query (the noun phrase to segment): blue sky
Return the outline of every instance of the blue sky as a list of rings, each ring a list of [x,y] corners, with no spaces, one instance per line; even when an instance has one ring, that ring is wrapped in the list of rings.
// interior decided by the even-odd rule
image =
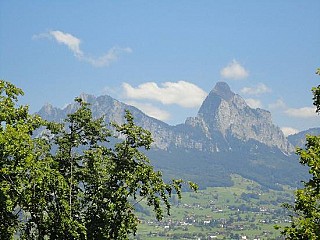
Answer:
[[[234,0],[200,1],[155,1],[151,0],[139,1],[43,1],[37,0],[29,1],[1,0],[0,5],[0,78],[11,82],[24,90],[25,94],[20,103],[29,105],[32,112],[39,110],[46,102],[58,107],[63,107],[83,92],[96,95],[107,94],[124,102],[137,106],[147,113],[170,124],[182,123],[189,116],[195,116],[203,99],[218,81],[226,81],[233,91],[239,94],[253,107],[260,107],[271,112],[275,123],[287,133],[318,126],[319,120],[313,109],[312,102],[311,87],[319,84],[320,77],[315,75],[316,68],[320,66],[320,1],[283,0],[245,1]]]

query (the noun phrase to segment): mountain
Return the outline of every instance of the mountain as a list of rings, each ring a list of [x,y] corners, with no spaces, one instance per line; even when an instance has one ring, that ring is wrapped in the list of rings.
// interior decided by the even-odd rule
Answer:
[[[148,116],[138,109],[123,103],[105,95],[97,97],[82,93],[80,97],[90,104],[94,117],[105,117],[106,122],[114,121],[118,123],[123,123],[125,110],[129,110],[133,114],[136,124],[150,131],[154,140],[153,149],[147,153],[152,160],[153,165],[164,172],[166,178],[181,176],[199,183],[201,187],[212,186],[223,186],[232,185],[230,174],[235,173],[256,181],[268,187],[276,188],[278,183],[289,184],[293,185],[299,182],[304,175],[295,155],[290,154],[295,150],[285,137],[280,129],[272,123],[270,112],[262,109],[251,109],[240,95],[233,93],[225,82],[218,82],[202,104],[196,117],[190,117],[182,124],[171,126],[154,118]],[[43,106],[38,114],[45,119],[58,122],[76,109],[77,105],[73,103],[62,109],[56,108],[50,105]]]
[[[303,148],[305,146],[306,142],[306,135],[320,135],[320,128],[310,128],[310,129],[291,135],[288,136],[288,140],[292,145],[296,147],[300,147]]]
[[[242,97],[232,92],[227,84],[223,82],[218,82],[214,88],[207,97],[200,108],[197,117],[187,119],[186,124],[192,127],[201,129],[204,134],[212,141],[221,144],[215,149],[227,148],[231,150],[233,147],[231,144],[233,138],[246,142],[253,140],[271,147],[276,147],[286,153],[290,153],[293,149],[291,144],[287,140],[280,129],[272,123],[270,112],[262,109],[253,109],[248,106]]]
[[[287,141],[279,127],[275,126],[272,122],[270,112],[262,109],[253,109],[249,107],[242,97],[232,92],[227,84],[219,81],[214,88],[209,94],[202,104],[196,117],[189,117],[183,125],[171,126],[154,118],[148,116],[138,109],[118,101],[108,96],[103,96],[97,97],[86,94],[81,94],[80,97],[85,101],[91,104],[91,108],[94,116],[99,117],[104,116],[107,123],[113,121],[122,123],[125,110],[129,110],[133,115],[137,124],[147,129],[151,132],[154,139],[154,147],[164,150],[172,146],[211,152],[227,151],[231,151],[235,148],[239,148],[239,143],[235,140],[239,140],[243,143],[255,141],[266,145],[270,147],[275,147],[288,154],[294,150],[292,145]],[[48,120],[55,121],[59,121],[65,117],[76,109],[76,104],[73,103],[62,109],[55,108],[49,104],[43,107],[38,114]]]

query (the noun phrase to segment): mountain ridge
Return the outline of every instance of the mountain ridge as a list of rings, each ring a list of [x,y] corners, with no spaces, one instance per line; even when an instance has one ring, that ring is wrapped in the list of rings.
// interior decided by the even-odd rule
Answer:
[[[249,107],[241,96],[232,92],[226,83],[217,83],[204,101],[199,109],[197,116],[187,118],[184,123],[173,126],[146,115],[139,109],[121,102],[107,95],[97,97],[87,94],[81,94],[80,97],[89,103],[94,117],[104,117],[106,123],[115,122],[119,124],[124,122],[125,109],[132,113],[136,124],[151,132],[154,142],[150,151],[146,153],[150,158],[154,166],[164,172],[164,177],[169,178],[177,176],[197,182],[203,188],[210,186],[228,186],[232,184],[230,175],[235,173],[259,183],[270,188],[277,188],[279,183],[297,186],[303,178],[304,174],[297,158],[293,153],[294,149],[285,137],[280,129],[272,123],[271,113],[262,109],[253,109]],[[76,103],[71,103],[62,110],[49,105],[42,107],[38,114],[45,119],[59,122],[78,107]]]
[[[290,135],[287,137],[289,142],[294,146],[297,147],[303,148],[305,146],[306,142],[306,136],[309,135],[320,135],[320,128],[309,128],[309,129],[299,132],[295,134]]]
[[[233,147],[230,143],[230,139],[235,138],[239,139],[243,141],[255,140],[270,147],[276,147],[287,154],[293,152],[294,148],[287,140],[280,129],[272,123],[271,117],[271,113],[262,109],[253,109],[249,107],[241,96],[231,91],[227,83],[222,82],[218,82],[202,104],[196,117],[188,117],[184,123],[173,126],[149,116],[145,114],[139,109],[121,102],[107,95],[104,95],[96,97],[92,95],[82,93],[79,97],[91,104],[91,108],[95,117],[100,117],[105,116],[107,122],[116,121],[114,122],[123,123],[124,110],[128,110],[132,112],[137,124],[150,131],[154,138],[154,146],[161,149],[165,149],[172,145],[180,147],[193,148],[214,152],[215,151],[231,151]],[[38,113],[39,115],[54,121],[65,118],[67,114],[75,110],[75,104],[70,104],[63,109],[55,108],[50,105],[44,106]]]

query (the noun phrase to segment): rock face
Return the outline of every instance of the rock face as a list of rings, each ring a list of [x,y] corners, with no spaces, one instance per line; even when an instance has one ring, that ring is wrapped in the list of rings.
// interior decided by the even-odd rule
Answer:
[[[133,115],[137,124],[150,131],[154,139],[154,147],[163,150],[173,147],[177,148],[192,149],[208,152],[226,152],[241,148],[241,145],[250,143],[254,149],[259,143],[273,148],[277,148],[285,153],[289,153],[293,151],[293,147],[287,140],[280,129],[272,123],[271,115],[268,111],[261,109],[253,109],[249,107],[242,97],[232,92],[227,84],[219,81],[207,97],[200,108],[197,116],[188,118],[185,123],[176,126],[172,126],[146,115],[138,109],[120,102],[108,96],[103,96],[97,97],[86,94],[81,94],[80,97],[91,104],[92,112],[95,117],[105,116],[106,122],[112,122],[123,123],[123,117],[126,109],[130,111]],[[59,109],[49,105],[44,106],[37,114],[48,120],[60,121],[69,113],[73,112],[76,108],[76,104],[69,104],[65,109]]]
[[[214,88],[207,97],[200,108],[197,117],[187,119],[186,125],[201,129],[208,139],[215,141],[215,139],[220,139],[220,146],[223,139],[227,144],[233,138],[235,138],[245,142],[252,140],[262,143],[270,147],[276,147],[287,153],[292,151],[293,149],[291,145],[287,140],[280,129],[272,123],[271,113],[262,109],[253,109],[248,106],[242,97],[232,92],[227,84],[223,82],[218,82]]]
[[[156,119],[148,116],[138,109],[132,106],[123,103],[118,101],[107,95],[96,97],[92,95],[82,93],[79,97],[85,101],[89,103],[94,117],[104,117],[106,123],[115,122],[121,125],[124,121],[125,110],[129,110],[133,115],[136,123],[144,128],[149,130],[152,134],[154,139],[154,146],[155,146],[161,149],[165,149],[168,147],[168,143],[165,139],[171,139],[173,134],[172,127],[167,124]],[[63,109],[55,108],[49,104],[44,106],[40,110],[37,114],[47,120],[52,121],[59,122],[63,119],[65,119],[67,115],[75,111],[78,106],[74,103],[68,105]]]

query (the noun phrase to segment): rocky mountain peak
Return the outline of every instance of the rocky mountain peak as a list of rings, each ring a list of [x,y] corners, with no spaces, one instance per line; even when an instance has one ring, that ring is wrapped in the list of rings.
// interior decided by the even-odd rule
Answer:
[[[41,108],[37,114],[41,116],[50,116],[46,119],[48,120],[55,121],[59,122],[60,118],[60,115],[62,110],[53,106],[50,104],[46,104]]]
[[[232,92],[228,84],[224,82],[218,82],[213,89],[208,95],[202,104],[199,110],[198,114],[204,116],[211,116],[216,112],[223,101],[228,102],[229,102],[234,98],[235,94],[236,93]]]
[[[40,111],[42,111],[48,114],[52,114],[54,112],[56,108],[51,105],[51,104],[48,103],[46,104],[42,107]]]
[[[231,91],[227,83],[222,82],[218,82],[214,88],[209,94],[203,103],[199,110],[197,117],[188,119],[185,124],[201,129],[206,136],[211,139],[219,138],[220,139],[225,139],[226,142],[230,142],[230,139],[237,139],[246,142],[252,140],[265,144],[271,147],[276,147],[280,149],[284,152],[291,152],[293,149],[291,145],[284,136],[280,129],[272,123],[271,115],[268,111],[261,109],[254,109],[250,108],[241,96]]]
[[[97,98],[93,95],[85,93],[81,93],[79,97],[80,98],[84,101],[88,103],[91,103],[95,101],[96,99]]]
[[[228,84],[224,82],[217,82],[215,86],[211,93],[219,96],[223,99],[227,101],[231,100],[235,94],[235,93],[232,92]]]

